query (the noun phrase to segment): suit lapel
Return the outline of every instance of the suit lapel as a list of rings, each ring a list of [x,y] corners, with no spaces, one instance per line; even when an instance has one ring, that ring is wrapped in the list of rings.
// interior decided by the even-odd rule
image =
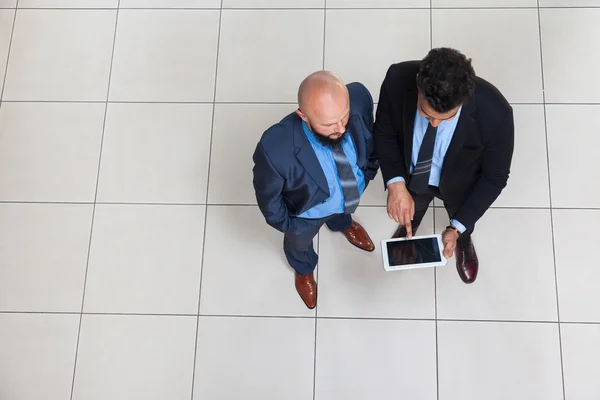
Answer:
[[[470,137],[477,134],[476,109],[476,100],[473,95],[464,105],[451,141],[444,159],[441,178],[444,176],[444,172],[451,168],[458,159],[463,144],[468,143]]]
[[[298,117],[294,123],[294,145],[297,149],[296,156],[299,161],[307,172],[315,182],[325,193],[329,194],[329,190],[326,178],[323,172],[319,162],[313,149],[305,135],[300,118]]]

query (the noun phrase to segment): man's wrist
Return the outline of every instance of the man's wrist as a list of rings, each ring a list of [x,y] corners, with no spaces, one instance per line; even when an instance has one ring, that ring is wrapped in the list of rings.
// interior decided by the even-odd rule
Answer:
[[[455,219],[451,219],[453,220],[450,220],[450,225],[455,227],[458,231],[459,234],[462,234],[466,232],[467,230],[467,228],[459,221]]]
[[[397,182],[389,183],[388,186],[388,190],[392,191],[403,190],[407,190],[406,187],[406,183],[403,181],[395,181]]]
[[[461,234],[458,228],[452,225],[450,225],[446,227],[447,232],[448,231],[450,231],[455,233],[457,237],[460,237],[460,233]]]
[[[388,187],[394,184],[395,183],[401,182],[404,183],[406,182],[404,178],[400,176],[397,176],[393,178],[388,180],[386,183],[386,187],[387,185]]]

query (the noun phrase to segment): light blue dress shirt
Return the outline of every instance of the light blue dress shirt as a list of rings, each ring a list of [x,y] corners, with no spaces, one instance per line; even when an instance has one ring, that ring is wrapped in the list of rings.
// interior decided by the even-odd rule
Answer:
[[[334,158],[333,157],[333,151],[330,146],[322,144],[308,128],[303,120],[302,125],[305,134],[315,153],[326,178],[329,190],[330,197],[322,203],[311,208],[298,216],[301,218],[313,219],[324,218],[336,214],[340,214],[344,212],[344,197]],[[358,167],[356,150],[349,132],[347,132],[342,142],[342,147],[351,166],[357,181],[360,196],[364,192],[365,186],[365,180],[363,171]]]
[[[462,110],[462,105],[456,115],[452,120],[442,121],[440,125],[438,126],[434,148],[432,164],[429,181],[429,185],[439,187],[440,177],[444,159],[452,139]],[[422,116],[417,109],[413,132],[413,140],[412,155],[410,169],[411,175],[418,160],[418,155],[429,123],[428,119]],[[449,222],[458,229],[461,233],[466,231],[466,227],[456,219]],[[389,180],[387,184],[398,182],[405,182],[404,177],[396,177]]]

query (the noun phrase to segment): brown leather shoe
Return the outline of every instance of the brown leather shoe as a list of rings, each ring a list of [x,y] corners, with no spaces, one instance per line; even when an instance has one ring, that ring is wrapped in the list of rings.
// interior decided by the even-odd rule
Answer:
[[[347,230],[343,232],[344,235],[350,243],[359,248],[368,252],[374,251],[375,247],[371,239],[368,234],[362,226],[358,222],[353,221],[351,225]]]
[[[310,273],[309,275],[301,275],[295,272],[295,285],[298,293],[306,305],[309,309],[313,309],[316,307],[317,297],[317,285],[314,279],[314,273]]]
[[[393,239],[398,238],[403,238],[407,236],[406,228],[402,225],[399,225],[396,231],[392,237]],[[413,236],[416,235],[417,230],[419,226],[419,225],[415,226],[414,226],[412,230]]]
[[[458,273],[463,282],[468,284],[472,283],[476,280],[478,271],[478,258],[470,236],[464,238],[460,238],[457,242],[456,253],[456,264]]]

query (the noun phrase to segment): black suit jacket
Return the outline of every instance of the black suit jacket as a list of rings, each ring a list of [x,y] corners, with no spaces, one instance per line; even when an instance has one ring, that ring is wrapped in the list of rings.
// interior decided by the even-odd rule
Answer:
[[[258,205],[268,224],[283,232],[294,230],[297,221],[296,217],[305,211],[327,200],[330,196],[327,180],[314,151],[303,130],[301,118],[295,113],[291,113],[280,122],[269,128],[260,139],[253,156],[254,165],[253,172],[253,182]],[[372,137],[373,115],[373,100],[367,88],[359,83],[347,84],[350,100],[350,116],[347,128],[356,150],[358,167],[364,172],[365,186],[377,175],[378,166]]]
[[[514,125],[512,108],[500,92],[493,85],[477,77],[475,94],[465,102],[454,134],[443,163],[439,188],[442,199],[459,206],[458,211],[453,217],[467,227],[469,231],[473,230],[475,224],[498,197],[507,183],[511,165],[514,143]],[[374,137],[384,182],[400,175],[409,183],[412,154],[414,121],[417,110],[417,91],[416,78],[421,61],[412,61],[395,64],[390,67],[381,88],[374,129]]]

